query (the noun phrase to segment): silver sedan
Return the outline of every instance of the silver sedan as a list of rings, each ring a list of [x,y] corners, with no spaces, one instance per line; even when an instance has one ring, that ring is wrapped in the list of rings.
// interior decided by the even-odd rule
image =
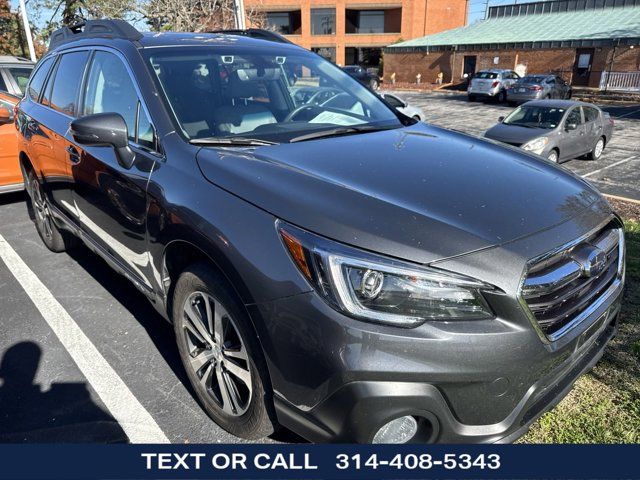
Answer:
[[[513,105],[533,100],[544,99],[570,99],[572,95],[572,89],[570,85],[560,77],[553,75],[527,75],[516,82],[507,89],[507,99],[509,104]]]
[[[596,160],[600,158],[606,145],[610,142],[613,135],[613,121],[610,116],[595,105],[567,100],[538,100],[521,105],[505,118],[500,118],[498,123],[487,131],[484,136],[531,152],[543,156],[553,162],[560,162],[586,155],[591,159]]]

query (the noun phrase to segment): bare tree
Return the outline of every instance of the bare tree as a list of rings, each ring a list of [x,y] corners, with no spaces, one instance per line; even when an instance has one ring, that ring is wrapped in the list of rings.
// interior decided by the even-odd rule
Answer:
[[[160,31],[167,30],[186,32],[203,32],[213,30],[235,28],[234,4],[232,0],[148,0],[140,6],[140,10],[146,19],[152,30]],[[264,13],[254,7],[249,7],[246,11],[247,24],[257,28],[266,26]]]

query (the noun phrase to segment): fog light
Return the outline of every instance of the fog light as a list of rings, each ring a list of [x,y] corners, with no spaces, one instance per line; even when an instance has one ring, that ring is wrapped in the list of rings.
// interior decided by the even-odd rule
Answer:
[[[375,435],[372,443],[377,444],[400,444],[405,443],[412,439],[417,432],[417,423],[414,417],[410,416],[404,416],[399,418],[395,419],[381,427]]]

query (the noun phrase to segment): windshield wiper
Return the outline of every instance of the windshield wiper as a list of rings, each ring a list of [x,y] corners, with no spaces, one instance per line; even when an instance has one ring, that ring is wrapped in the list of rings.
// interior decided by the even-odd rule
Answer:
[[[363,126],[357,126],[343,127],[309,133],[291,139],[289,143],[293,143],[322,138],[369,132],[381,131],[393,129],[399,127],[391,126],[384,127],[369,125],[365,125]]]
[[[210,145],[233,146],[259,146],[276,145],[279,143],[265,140],[241,137],[208,137],[206,138],[202,138],[192,139],[188,142],[192,144]]]

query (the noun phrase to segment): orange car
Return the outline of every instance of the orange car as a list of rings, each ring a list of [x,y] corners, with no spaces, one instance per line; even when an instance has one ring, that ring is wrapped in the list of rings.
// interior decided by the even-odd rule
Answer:
[[[14,123],[14,113],[13,108],[20,100],[20,98],[5,92],[0,92],[0,193],[6,193],[24,189],[23,178],[19,164],[17,132]]]

